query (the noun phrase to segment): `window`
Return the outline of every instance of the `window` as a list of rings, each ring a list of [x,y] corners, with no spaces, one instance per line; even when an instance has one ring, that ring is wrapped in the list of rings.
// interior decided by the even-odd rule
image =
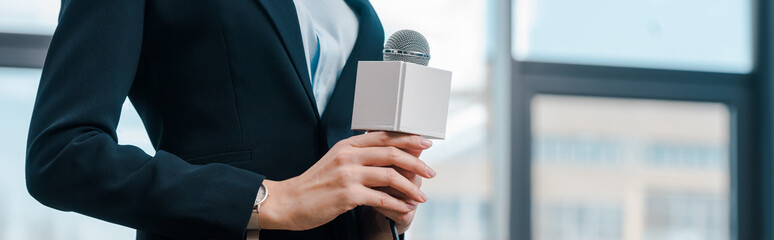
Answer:
[[[646,207],[645,235],[642,239],[652,240],[671,239],[699,239],[714,240],[729,239],[728,218],[727,219],[728,198],[723,194],[719,194],[696,191],[650,191],[647,196]]]
[[[33,34],[48,35],[52,34],[56,28],[59,9],[61,0],[26,0],[22,1],[10,0],[0,0],[0,32],[11,33]]]
[[[622,219],[621,207],[615,203],[572,201],[543,202],[536,210],[534,220],[537,227],[536,234],[536,239],[578,239],[601,240],[617,240],[622,239],[621,231]]]
[[[533,239],[546,240],[599,239],[730,239],[728,218],[730,172],[729,167],[729,141],[730,113],[723,104],[707,103],[545,95],[538,95],[532,101],[532,124],[533,148],[532,165]]]
[[[0,239],[49,239],[53,240],[66,239],[103,239],[108,235],[113,239],[134,239],[135,231],[125,227],[90,218],[76,213],[59,211],[43,206],[31,197],[27,192],[25,183],[24,164],[27,132],[41,72],[40,69],[6,68],[0,67],[0,109],[3,109],[3,116],[0,120],[0,153],[0,188],[0,222]],[[125,105],[118,131],[121,144],[136,143],[144,149],[152,149],[148,138],[135,136],[137,128],[143,129],[136,113],[132,114],[133,109],[129,105]],[[141,134],[145,135],[144,129]]]
[[[513,56],[520,61],[549,62],[636,67],[741,73],[750,72],[753,65],[752,38],[753,22],[752,6],[754,1],[744,0],[689,0],[677,1],[655,0],[634,0],[630,1],[606,0],[568,1],[556,0],[515,0],[513,16],[514,23]]]
[[[622,1],[600,0],[577,1],[535,0],[510,0],[511,19],[511,119],[511,215],[510,233],[511,239],[604,239],[619,233],[618,239],[761,239],[768,230],[756,227],[763,215],[757,210],[767,204],[758,199],[769,196],[767,180],[757,174],[769,172],[758,167],[768,165],[766,145],[769,133],[760,133],[772,121],[758,114],[769,114],[770,75],[767,54],[756,54],[768,48],[769,38],[760,38],[770,26],[767,14],[773,9],[766,1],[695,0],[679,1],[642,0]],[[615,219],[615,210],[620,214],[620,225],[564,220],[590,214],[610,216],[599,219]],[[580,228],[599,229],[595,232],[576,230]]]
[[[495,189],[493,161],[487,147],[491,140],[489,127],[491,102],[487,94],[490,81],[487,75],[489,68],[486,54],[487,36],[487,1],[475,0],[460,0],[451,2],[444,0],[417,1],[411,0],[371,0],[384,26],[387,37],[394,32],[401,29],[413,29],[423,34],[428,40],[432,57],[429,66],[453,71],[452,90],[446,140],[435,141],[433,147],[423,154],[421,158],[438,171],[438,176],[423,183],[422,190],[427,193],[429,201],[419,207],[415,220],[407,235],[407,239],[495,239],[493,232],[493,215],[492,211],[496,192],[503,192]],[[416,9],[431,9],[431,11],[406,11],[406,6]]]

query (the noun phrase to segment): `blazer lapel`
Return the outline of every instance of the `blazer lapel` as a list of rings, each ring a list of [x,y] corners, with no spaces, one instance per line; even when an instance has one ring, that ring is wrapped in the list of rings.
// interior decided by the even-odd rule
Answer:
[[[275,31],[278,33],[298,75],[298,78],[304,88],[315,115],[319,120],[320,118],[312,89],[311,82],[306,64],[306,59],[303,47],[303,43],[298,20],[298,16],[292,0],[258,0],[265,8],[275,27]]]

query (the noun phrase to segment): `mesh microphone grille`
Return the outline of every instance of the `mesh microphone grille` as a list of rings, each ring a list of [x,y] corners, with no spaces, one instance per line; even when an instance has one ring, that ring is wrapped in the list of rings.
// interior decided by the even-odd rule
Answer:
[[[423,53],[429,55],[430,53],[428,43],[424,36],[417,32],[412,30],[400,30],[391,35],[385,45],[384,49],[389,49]],[[402,54],[384,53],[383,56],[384,61],[400,61],[409,62],[421,65],[427,66],[430,59],[427,57],[414,56]]]

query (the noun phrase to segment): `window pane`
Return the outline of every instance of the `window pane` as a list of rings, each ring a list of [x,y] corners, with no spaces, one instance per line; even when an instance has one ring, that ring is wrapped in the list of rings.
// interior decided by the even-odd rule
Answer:
[[[534,239],[549,240],[593,239],[597,240],[638,239],[650,240],[681,239],[724,240],[730,238],[729,229],[729,111],[723,104],[667,101],[539,95],[532,100],[532,171],[533,227]]]
[[[98,240],[110,235],[110,239],[134,239],[135,231],[125,227],[105,222],[70,212],[63,212],[46,207],[39,203],[30,196],[26,189],[24,171],[26,141],[31,115],[41,71],[37,69],[0,68],[0,108],[4,117],[0,118],[0,166],[0,223],[0,239],[49,239],[53,240],[68,239]],[[125,104],[118,130],[119,144],[134,144],[152,153],[152,148],[138,115],[129,104]]]
[[[420,206],[406,238],[414,240],[497,239],[493,232],[492,211],[495,191],[491,156],[487,147],[491,138],[488,132],[490,107],[486,93],[489,82],[487,78],[486,45],[486,13],[487,1],[477,0],[457,0],[451,3],[447,0],[371,0],[384,26],[387,37],[395,31],[407,28],[419,31],[426,37],[429,43],[432,57],[429,66],[453,71],[452,91],[447,128],[447,139],[442,141],[434,141],[434,146],[420,157],[438,172],[438,177],[423,182],[422,189],[428,195],[429,201]],[[406,6],[416,9],[433,9],[433,11],[406,11]]]
[[[53,34],[57,21],[60,4],[60,0],[0,0],[0,32],[36,34]]]
[[[485,64],[486,42],[487,35],[485,22],[487,1],[481,0],[457,0],[451,3],[447,0],[370,0],[381,20],[386,33],[385,38],[389,37],[392,33],[402,29],[410,29],[418,31],[427,38],[432,56],[429,66],[453,71],[452,92],[481,92],[485,90],[487,81],[485,79],[487,69]],[[412,9],[433,9],[433,11],[406,11],[406,6],[411,6]]]
[[[609,0],[565,1],[561,0],[513,0],[514,39],[513,44],[514,58],[520,61],[531,61],[673,69],[746,73],[752,69],[752,13],[750,0],[687,0],[677,1],[655,0],[633,0],[629,1]]]

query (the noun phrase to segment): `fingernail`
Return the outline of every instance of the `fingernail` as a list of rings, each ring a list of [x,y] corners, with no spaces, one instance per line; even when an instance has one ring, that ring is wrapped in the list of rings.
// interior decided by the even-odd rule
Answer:
[[[426,202],[428,200],[427,196],[424,192],[420,191],[419,190],[420,196],[422,200],[421,202]]]
[[[430,148],[433,144],[433,142],[427,139],[424,139],[424,137],[421,141],[420,145],[425,148]]]
[[[426,169],[427,174],[431,177],[435,177],[437,173],[432,169],[433,168],[428,167]]]

